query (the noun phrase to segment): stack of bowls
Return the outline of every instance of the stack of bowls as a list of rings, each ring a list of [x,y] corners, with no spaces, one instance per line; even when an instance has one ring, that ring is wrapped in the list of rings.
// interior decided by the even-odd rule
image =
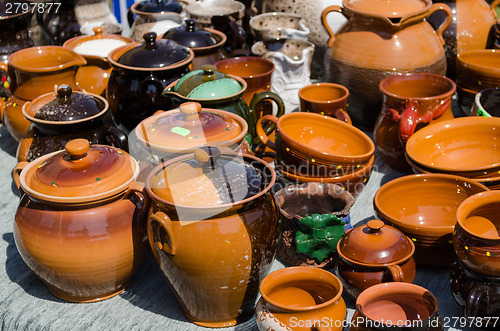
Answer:
[[[500,118],[477,117],[470,117],[458,118],[433,124],[420,130],[410,137],[406,145],[406,159],[416,173],[443,173],[467,177],[492,189],[500,189]]]
[[[369,178],[374,162],[373,154],[375,149],[374,143],[365,133],[351,125],[328,116],[312,113],[296,112],[283,115],[279,119],[271,115],[264,116],[257,122],[257,132],[262,142],[276,152],[275,159],[275,166],[279,173],[289,180],[300,183],[312,182],[335,183],[342,186],[354,195],[360,192]],[[275,142],[270,141],[262,126],[265,119],[276,124],[276,137]]]

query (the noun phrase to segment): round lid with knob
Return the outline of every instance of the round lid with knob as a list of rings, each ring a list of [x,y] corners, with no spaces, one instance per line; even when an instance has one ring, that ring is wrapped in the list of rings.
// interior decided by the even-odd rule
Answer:
[[[193,153],[180,157],[161,164],[151,172],[146,182],[147,187],[155,197],[177,207],[216,207],[236,205],[253,198],[270,189],[276,178],[274,171],[267,163],[253,156],[233,153],[221,153],[218,148],[210,146],[202,146]]]
[[[182,7],[180,3],[174,0],[144,0],[136,4],[133,8],[135,12],[152,13],[158,13],[169,12],[182,13]]]
[[[195,148],[205,145],[218,146],[218,147],[236,145],[240,143],[244,138],[248,130],[248,126],[245,120],[236,114],[220,110],[204,108],[198,102],[187,102],[180,105],[178,109],[160,113],[146,119],[139,124],[135,131],[138,137],[150,146],[154,146],[155,148],[177,153],[185,152],[183,153],[193,152]]]
[[[51,93],[40,96],[31,102],[28,106],[29,109],[22,109],[30,120],[33,118],[44,121],[64,122],[71,121],[77,121],[92,118],[108,109],[108,102],[103,98],[93,94],[78,92],[73,92],[71,86],[64,84],[59,86],[56,93]]]
[[[217,41],[213,34],[209,31],[202,29],[197,29],[195,25],[196,25],[196,21],[192,19],[188,19],[185,21],[185,25],[168,30],[161,38],[166,39],[173,40],[184,46],[192,48],[206,47],[216,45]]]
[[[90,145],[87,139],[74,139],[67,143],[64,150],[48,154],[33,161],[21,172],[20,179],[21,186],[28,194],[46,201],[66,203],[79,203],[93,201],[116,195],[126,190],[138,175],[138,167],[136,161],[124,151],[114,147],[102,145]]]
[[[337,244],[337,250],[341,258],[349,262],[366,265],[381,265],[403,261],[411,257],[414,251],[414,244],[409,238],[396,228],[386,225],[382,220],[371,220],[365,225],[356,227],[348,231]]]
[[[192,50],[171,40],[161,39],[157,40],[157,36],[155,32],[148,32],[143,35],[144,42],[131,44],[125,48],[120,48],[110,53],[109,59],[111,58],[120,64],[132,67],[146,68],[169,69],[169,66],[175,66],[187,64],[194,58],[194,54]],[[116,61],[114,55],[119,57]]]

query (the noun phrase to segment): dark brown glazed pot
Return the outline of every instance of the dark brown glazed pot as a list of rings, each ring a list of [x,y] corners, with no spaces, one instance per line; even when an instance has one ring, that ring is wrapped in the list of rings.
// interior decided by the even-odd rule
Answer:
[[[328,43],[329,49],[326,54],[326,69],[328,81],[340,84],[348,88],[352,96],[348,112],[355,126],[372,131],[380,110],[382,95],[378,89],[380,81],[389,76],[409,72],[428,72],[442,75],[446,74],[446,60],[443,44],[442,34],[452,21],[452,13],[446,4],[432,4],[431,0],[416,0],[410,1],[388,0],[343,0],[343,6],[330,6],[323,11],[321,18],[331,37]],[[326,16],[331,12],[341,13],[348,20],[335,35],[328,26]],[[444,11],[447,17],[435,32],[425,18],[437,11]]]
[[[355,331],[391,330],[445,331],[438,311],[439,307],[437,298],[430,292],[424,288],[413,284],[397,282],[393,282],[375,285],[367,289],[360,294],[356,301],[356,310],[350,324],[350,330]]]
[[[64,300],[74,302],[90,302],[102,300],[116,295],[124,290],[131,281],[134,274],[142,262],[147,250],[147,238],[144,220],[147,214],[148,202],[146,195],[142,193],[142,187],[135,182],[138,172],[137,163],[128,154],[114,147],[94,145],[90,147],[88,141],[80,138],[66,144],[66,150],[55,152],[37,159],[31,163],[21,162],[14,169],[14,178],[21,194],[20,202],[15,216],[14,237],[18,251],[27,265],[47,286],[54,295]]]
[[[467,268],[459,260],[452,271],[450,283],[453,295],[457,303],[465,307],[465,317],[474,319],[476,327],[495,326],[495,320],[500,314],[500,278],[491,276],[482,275]]]
[[[490,191],[476,194],[463,201],[457,211],[457,221],[453,235],[453,242],[455,251],[459,259],[468,269],[486,276],[500,277],[500,220],[498,216],[500,213],[500,191]]]
[[[379,88],[383,95],[383,104],[382,109],[377,119],[374,130],[374,139],[380,153],[385,162],[393,168],[409,172],[411,169],[405,158],[405,144],[409,137],[416,131],[423,127],[438,121],[454,118],[452,111],[452,98],[456,89],[455,82],[443,76],[427,73],[410,73],[406,74],[387,77],[380,82]]]
[[[30,162],[43,155],[63,149],[68,141],[78,138],[84,138],[92,144],[101,144],[110,145],[128,151],[128,138],[122,131],[114,126],[106,99],[97,95],[87,94],[80,92],[72,92],[71,87],[63,84],[59,88],[57,93],[53,92],[39,97],[23,106],[23,116],[31,122],[31,128],[19,143],[17,151],[17,158],[19,162],[24,161]]]
[[[162,95],[163,90],[172,82],[189,72],[189,67],[194,57],[193,51],[170,40],[156,40],[156,33],[145,33],[143,43],[133,43],[114,50],[109,54],[108,59],[113,69],[110,76],[106,92],[106,97],[109,102],[114,120],[119,127],[127,133],[131,131],[143,120],[159,110],[169,109],[173,108],[168,97]]]
[[[192,154],[179,157],[157,166],[150,174],[146,182],[146,189],[152,201],[148,223],[148,236],[155,260],[171,286],[188,319],[198,325],[212,327],[228,327],[244,321],[253,315],[260,281],[268,272],[275,255],[279,233],[278,210],[270,190],[276,180],[275,172],[267,163],[253,156],[222,153],[212,147],[203,147]]]
[[[15,12],[15,5],[7,7],[7,2],[2,2],[0,5],[0,61],[7,63],[9,55],[21,49],[33,46],[34,43],[29,34],[29,27],[32,15],[31,11]]]

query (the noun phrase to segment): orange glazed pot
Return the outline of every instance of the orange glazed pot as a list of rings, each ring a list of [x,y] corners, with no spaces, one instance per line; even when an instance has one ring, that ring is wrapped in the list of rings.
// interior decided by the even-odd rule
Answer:
[[[55,152],[39,158],[30,163],[20,162],[14,170],[14,179],[20,190],[21,198],[15,217],[14,236],[18,251],[27,265],[47,286],[54,295],[64,300],[74,302],[89,302],[102,300],[118,294],[126,288],[143,259],[147,248],[146,228],[143,219],[146,215],[148,204],[140,186],[134,183],[139,171],[136,161],[120,149],[102,145],[90,145],[86,139],[76,139],[66,143],[66,150]]]
[[[228,327],[244,321],[253,315],[260,281],[268,272],[276,252],[279,232],[278,211],[271,189],[276,179],[275,171],[265,162],[253,156],[237,154],[221,154],[217,148],[204,146],[190,154],[173,159],[168,162],[160,164],[151,172],[146,181],[146,189],[152,200],[149,219],[147,224],[149,241],[156,261],[183,307],[185,316],[195,324],[208,327]]]

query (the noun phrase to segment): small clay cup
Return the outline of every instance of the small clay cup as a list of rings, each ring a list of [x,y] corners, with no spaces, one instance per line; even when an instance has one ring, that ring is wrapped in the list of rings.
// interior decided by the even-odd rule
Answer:
[[[271,77],[275,67],[274,63],[266,59],[258,57],[249,56],[247,57],[237,57],[224,59],[216,63],[217,70],[224,73],[240,77],[247,82],[247,88],[242,98],[249,104],[255,94],[266,91],[270,91],[271,85]]]
[[[354,197],[340,186],[332,183],[324,183],[313,182],[288,186],[278,191],[275,195],[275,199],[280,212],[281,226],[281,234],[277,253],[279,258],[288,266],[313,266],[327,269],[332,267],[335,261],[334,254],[322,261],[317,261],[305,254],[297,252],[296,235],[299,226],[299,222],[302,218],[316,214],[332,214],[338,217],[346,223],[344,229],[347,230],[351,228],[350,219],[350,209],[355,201]],[[314,229],[315,233],[321,231],[321,229]],[[336,250],[332,249],[332,254]],[[332,245],[335,248],[336,243]]]
[[[347,88],[339,84],[329,83],[316,83],[314,84],[308,85],[300,89],[298,93],[300,100],[300,111],[305,112],[311,112],[336,118],[352,125],[352,123],[348,114],[347,111],[349,92]]]
[[[406,234],[414,242],[416,250],[414,255],[417,265],[429,267],[449,267],[456,259],[452,244],[452,235],[456,219],[456,212],[460,204],[469,197],[479,192],[488,191],[488,187],[466,178],[443,174],[421,174],[401,177],[384,184],[375,194],[373,203],[377,216],[381,219],[391,224]]]
[[[496,87],[492,88],[486,89],[476,94],[474,102],[472,108],[471,112],[471,116],[497,117],[500,117],[500,88]]]
[[[343,289],[342,284],[338,278],[331,273],[322,269],[307,267],[290,267],[275,271],[264,278],[260,285],[261,298],[257,305],[255,315],[259,330],[270,330],[283,331],[292,330],[303,331],[315,329],[322,331],[339,331],[343,329],[346,312],[346,305],[341,296]],[[297,326],[297,320],[306,325],[315,325],[315,328]]]
[[[402,328],[406,330],[444,330],[441,318],[438,313],[439,305],[437,299],[431,292],[424,288],[410,283],[396,282],[391,282],[372,286],[361,293],[356,300],[356,311],[352,319],[350,327],[350,331],[373,330],[381,330],[398,329]]]
[[[453,237],[453,242],[455,251],[460,261],[468,268],[483,275],[496,277],[500,277],[500,191],[490,191],[476,194],[463,201],[457,211],[457,220]]]

